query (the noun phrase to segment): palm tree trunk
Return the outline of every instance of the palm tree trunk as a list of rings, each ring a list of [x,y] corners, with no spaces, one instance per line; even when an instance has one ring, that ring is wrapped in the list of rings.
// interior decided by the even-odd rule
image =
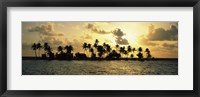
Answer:
[[[37,54],[35,49],[35,55],[37,58]]]
[[[40,48],[39,51],[39,56],[38,54],[39,58],[41,56],[40,53]]]

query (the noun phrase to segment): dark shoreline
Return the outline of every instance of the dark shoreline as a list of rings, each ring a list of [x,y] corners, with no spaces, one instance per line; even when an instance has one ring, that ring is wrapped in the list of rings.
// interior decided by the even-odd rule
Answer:
[[[63,59],[67,61],[72,60],[88,60],[92,61],[105,60],[138,60],[138,58],[122,58],[116,59],[118,58],[108,59],[103,58],[93,59],[89,58],[83,59],[78,59],[75,58],[71,59],[67,60],[69,59]],[[45,58],[39,57],[35,58],[37,57],[22,57],[22,60],[50,60],[49,58]],[[144,58],[144,60],[178,60],[178,58],[161,58],[147,59]],[[59,60],[61,59],[50,59],[52,60]]]

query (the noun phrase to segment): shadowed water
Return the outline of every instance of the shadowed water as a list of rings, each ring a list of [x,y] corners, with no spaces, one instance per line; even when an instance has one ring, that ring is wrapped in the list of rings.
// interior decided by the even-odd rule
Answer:
[[[103,61],[76,61],[78,60],[72,61],[66,61],[54,60],[50,61],[46,60],[22,60],[22,74],[25,75],[178,75],[178,60],[167,60],[147,61],[143,61],[145,62],[137,61],[130,60],[128,61],[123,60]]]

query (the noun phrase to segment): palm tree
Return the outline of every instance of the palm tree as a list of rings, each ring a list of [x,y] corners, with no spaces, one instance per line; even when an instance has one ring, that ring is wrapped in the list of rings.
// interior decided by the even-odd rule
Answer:
[[[118,44],[114,47],[116,47],[116,49],[120,47],[119,46]]]
[[[98,45],[99,41],[100,40],[96,39],[94,44],[93,47],[97,49],[94,51],[94,52],[96,56]]]
[[[124,56],[125,54],[128,58],[128,51],[125,50],[124,52]]]
[[[120,47],[119,52],[121,53],[125,52],[123,50],[123,47]]]
[[[47,46],[46,51],[49,57],[49,58],[53,58],[54,56],[54,54],[52,52],[52,48],[49,46]]]
[[[52,49],[49,45],[47,48],[47,53],[50,54],[52,53]]]
[[[134,47],[132,50],[133,54],[136,50]]]
[[[88,50],[90,50],[91,46],[90,42],[87,46]]]
[[[32,51],[33,49],[35,53],[35,57],[37,57],[37,52],[36,54],[37,47],[36,43],[34,43],[31,48],[32,48]]]
[[[49,47],[48,43],[46,41],[44,44],[44,48],[43,46],[45,52],[47,53],[47,51]]]
[[[108,43],[106,46],[106,52],[108,53],[112,52],[110,51],[112,50],[110,45]]]
[[[100,40],[96,39],[94,44],[93,47],[97,48],[99,41]]]
[[[147,59],[151,58],[150,50],[147,48],[146,47],[146,51],[145,49]]]
[[[135,56],[132,54],[129,56],[132,58]]]
[[[132,51],[131,46],[128,46],[128,47],[127,51],[130,52]]]
[[[73,45],[69,45],[68,51],[69,51],[70,54],[74,49],[72,46]]]
[[[91,47],[89,51],[92,53],[94,53],[94,49],[92,48]]]
[[[70,53],[74,50],[73,49],[72,45],[67,46],[69,45],[67,45],[63,48],[66,49],[66,53],[68,54],[72,54]]]
[[[99,45],[97,48],[97,50],[99,53],[98,54],[100,58],[102,57],[105,51],[103,47],[104,46]]]
[[[45,54],[49,56],[49,57],[53,57],[52,49],[47,42],[45,42],[43,48],[45,52]]]
[[[124,54],[125,50],[125,47],[120,47],[119,53],[120,52],[122,54]]]
[[[61,46],[60,45],[57,49],[59,53],[60,52],[61,55],[63,51],[63,47]]]
[[[67,45],[63,48],[66,50],[66,54],[68,52],[67,47],[68,49],[68,45]]]
[[[90,47],[89,52],[91,52],[91,58],[95,57],[94,49],[92,47],[91,49]]]
[[[105,42],[104,41],[103,46],[105,49],[107,44]]]
[[[97,38],[95,41],[95,45],[96,43],[98,46],[99,40]]]
[[[138,50],[140,53],[143,51],[141,47],[139,47]]]
[[[147,47],[145,50],[146,53],[149,53],[149,49]]]
[[[133,48],[132,50],[133,56],[135,54],[136,48]]]
[[[142,51],[143,51],[141,47],[139,47],[138,50],[139,53],[137,55],[139,59],[139,60],[143,59],[143,56]]]
[[[40,55],[40,51],[42,47],[42,46],[39,42],[37,45],[37,49],[39,49],[39,57]]]
[[[82,47],[83,47],[84,51],[85,52],[87,48],[87,43],[84,43]]]
[[[116,51],[118,51],[119,47],[118,43],[116,46],[115,44]]]
[[[96,48],[97,48],[98,45],[96,43],[92,46]]]
[[[132,50],[131,46],[129,45],[127,49],[128,54],[129,56],[129,54]]]

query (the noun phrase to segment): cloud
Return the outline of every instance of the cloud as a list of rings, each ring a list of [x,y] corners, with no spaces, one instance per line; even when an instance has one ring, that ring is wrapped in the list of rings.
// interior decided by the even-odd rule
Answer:
[[[47,24],[42,24],[37,26],[31,27],[28,28],[28,31],[31,32],[39,32],[40,34],[39,33],[40,38],[39,42],[44,43],[44,42],[48,42],[50,45],[55,46],[61,45],[65,42],[62,41],[62,36],[63,36],[65,35],[61,32],[56,32],[55,29],[55,24],[53,23],[45,23]]]
[[[87,34],[84,35],[79,38],[86,39],[93,39],[91,35]]]
[[[121,37],[125,35],[126,34],[122,32],[121,29],[116,29],[113,31],[113,35],[118,36],[116,37]]]
[[[64,24],[60,23],[55,23],[57,26],[65,28],[63,27],[65,27]]]
[[[100,34],[110,34],[111,32],[99,29],[96,25],[89,23],[86,25],[86,28],[90,30],[95,33]]]
[[[138,39],[140,39],[140,43],[144,45],[153,46],[159,45],[151,41],[144,37],[144,35],[143,35]]]
[[[163,43],[162,46],[168,49],[171,49],[178,48],[178,43],[171,44],[165,43]]]
[[[152,41],[163,41],[167,40],[170,41],[174,41],[178,40],[178,30],[177,26],[173,25],[171,25],[169,29],[160,28],[154,29],[154,27],[152,24],[149,28],[149,34],[147,36],[148,39]]]
[[[116,38],[116,43],[122,45],[128,45],[129,43],[127,39],[119,37]]]
[[[60,32],[58,33],[59,32],[55,32],[54,25],[53,23],[49,23],[45,24],[41,24],[43,25],[33,27],[29,27],[28,30],[30,32],[38,32],[42,35],[51,36],[64,36],[64,34]]]
[[[64,34],[63,33],[59,33],[59,34],[56,35],[58,36],[64,36]]]
[[[122,37],[126,34],[120,30],[122,29],[116,29],[113,31],[112,32],[116,39],[115,42],[120,45],[128,45],[129,43],[127,39],[123,38]]]
[[[28,43],[24,42],[22,42],[22,49],[31,49],[31,47],[32,45]]]
[[[60,45],[63,44],[63,41],[62,41],[58,39],[54,39],[53,41],[53,45],[54,44]]]
[[[61,40],[61,39],[53,37],[54,36],[47,36],[49,37],[44,37],[39,41],[41,42],[45,43],[43,42],[48,42],[50,44],[57,45],[61,45],[65,43]]]
[[[129,43],[127,39],[123,38],[122,38],[125,34],[125,33],[121,31],[122,30],[118,28],[113,31],[107,31],[99,29],[96,25],[89,23],[88,23],[86,27],[88,29],[89,29],[95,33],[100,34],[114,34],[112,35],[116,38],[115,41],[116,43],[120,45],[128,45]]]
[[[86,34],[84,38],[85,39],[92,39],[92,36],[91,36],[87,34]]]
[[[86,27],[89,29],[92,29],[94,26],[94,24],[88,23]]]
[[[108,43],[112,43],[112,41],[108,39],[105,39],[105,42]]]

